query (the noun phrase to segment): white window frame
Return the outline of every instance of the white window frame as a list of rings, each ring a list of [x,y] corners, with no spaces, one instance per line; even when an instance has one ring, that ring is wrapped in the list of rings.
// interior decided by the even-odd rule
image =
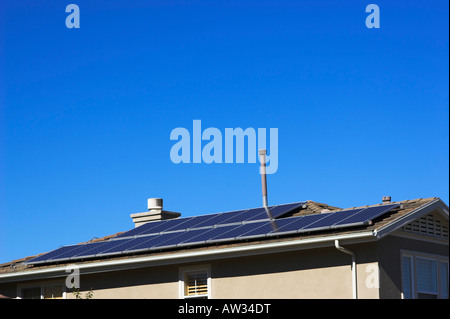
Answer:
[[[419,291],[418,287],[417,276],[417,259],[431,260],[436,262],[437,297],[439,299],[443,298],[441,287],[441,279],[440,264],[443,263],[447,265],[447,281],[449,274],[449,260],[448,256],[436,255],[413,251],[401,250],[400,266],[402,267],[403,257],[409,258],[410,266],[411,274],[410,272],[411,291],[411,295],[412,299],[418,299],[419,293],[431,294],[435,294],[434,292],[424,291]],[[401,270],[401,298],[405,300],[403,282],[404,284],[404,275]]]
[[[179,272],[179,299],[194,299],[206,297],[207,299],[211,299],[211,271],[209,263],[208,265],[200,265],[184,267],[180,267]],[[188,273],[197,273],[199,272],[206,273],[207,277],[207,294],[188,296],[185,295],[185,278]]]

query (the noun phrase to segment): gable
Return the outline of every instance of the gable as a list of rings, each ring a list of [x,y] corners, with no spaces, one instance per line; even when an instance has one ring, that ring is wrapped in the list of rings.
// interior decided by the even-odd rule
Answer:
[[[422,216],[418,218],[404,226],[400,228],[401,232],[411,233],[434,238],[444,239],[448,240],[449,236],[448,231],[448,221],[446,221],[435,211]]]

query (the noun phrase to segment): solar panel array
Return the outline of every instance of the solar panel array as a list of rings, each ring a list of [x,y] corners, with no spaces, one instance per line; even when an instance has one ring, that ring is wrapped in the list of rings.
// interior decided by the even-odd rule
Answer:
[[[65,246],[35,258],[26,263],[32,264],[49,263],[111,256],[116,255],[137,253],[164,249],[216,243],[227,241],[233,241],[246,240],[254,238],[264,238],[298,233],[302,233],[365,225],[370,224],[374,219],[399,206],[398,204],[390,204],[371,207],[308,215],[289,217],[283,217],[294,210],[302,207],[306,202],[299,202],[290,204],[271,206],[270,210],[277,223],[278,230],[274,231],[264,209],[260,208],[174,219],[147,223],[106,241]]]

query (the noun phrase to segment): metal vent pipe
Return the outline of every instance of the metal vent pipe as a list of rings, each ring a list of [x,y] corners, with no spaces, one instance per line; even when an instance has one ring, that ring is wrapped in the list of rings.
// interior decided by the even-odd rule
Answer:
[[[260,170],[262,186],[263,208],[264,207],[268,217],[275,232],[277,232],[278,228],[274,218],[273,217],[268,207],[267,183],[266,174],[266,164],[265,157],[267,153],[268,152],[264,149],[260,149],[259,151],[260,161],[261,165]]]

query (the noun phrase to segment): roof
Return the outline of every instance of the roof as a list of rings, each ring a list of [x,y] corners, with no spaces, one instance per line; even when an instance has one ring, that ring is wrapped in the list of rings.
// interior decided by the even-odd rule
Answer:
[[[98,258],[75,261],[79,264],[90,264],[108,261],[124,261],[131,262],[141,260],[146,257],[167,258],[171,255],[180,256],[188,252],[192,255],[206,254],[216,250],[224,253],[230,249],[240,249],[245,251],[260,245],[279,247],[294,244],[310,243],[331,238],[366,238],[363,240],[376,240],[397,229],[426,213],[438,208],[443,212],[444,217],[448,223],[448,206],[435,196],[431,198],[422,198],[389,203],[390,204],[398,204],[392,209],[367,224],[359,224],[355,227],[336,228],[320,231],[296,233],[285,236],[258,237],[244,241],[234,241],[220,242],[208,245],[176,247],[168,250],[147,251],[142,253],[127,255],[114,255],[107,258]],[[312,201],[307,201],[298,209],[294,209],[279,218],[286,219],[298,216],[317,215],[326,212],[343,212],[356,209],[380,207],[384,205],[382,204],[352,207],[344,209]],[[60,267],[74,261],[65,261],[54,264],[35,265],[27,263],[32,259],[45,254],[40,254],[5,263],[0,265],[0,280],[3,274],[20,273]],[[80,244],[84,244],[96,242],[106,242],[125,233],[121,232],[100,238],[96,238]]]

